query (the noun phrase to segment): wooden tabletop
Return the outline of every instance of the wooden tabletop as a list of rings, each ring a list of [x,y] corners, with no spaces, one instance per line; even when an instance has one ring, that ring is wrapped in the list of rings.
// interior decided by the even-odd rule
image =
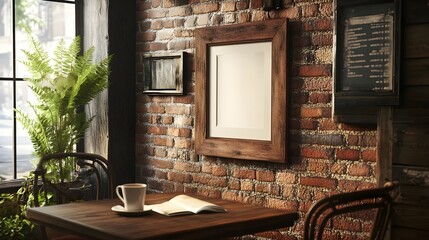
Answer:
[[[121,204],[119,199],[92,201],[41,207],[27,209],[27,217],[35,223],[68,231],[72,233],[85,235],[94,239],[112,240],[127,239],[218,239],[222,237],[238,236],[292,226],[298,218],[297,212],[274,209],[224,200],[190,195],[224,207],[228,211],[224,213],[203,213],[170,217],[164,216],[151,211],[138,216],[122,216],[111,210],[112,206]],[[179,194],[175,194],[147,194],[145,204],[151,204],[162,203]]]

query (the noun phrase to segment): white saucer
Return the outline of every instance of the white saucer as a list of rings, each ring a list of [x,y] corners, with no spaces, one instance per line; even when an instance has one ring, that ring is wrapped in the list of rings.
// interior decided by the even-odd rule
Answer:
[[[112,207],[111,210],[116,212],[120,214],[127,215],[139,215],[147,212],[152,210],[152,208],[148,205],[144,205],[144,209],[140,211],[130,211],[126,210],[123,206],[119,205],[116,205]]]

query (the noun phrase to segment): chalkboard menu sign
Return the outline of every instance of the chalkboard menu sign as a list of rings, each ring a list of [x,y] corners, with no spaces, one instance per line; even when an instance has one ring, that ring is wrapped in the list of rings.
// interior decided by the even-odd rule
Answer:
[[[335,8],[336,12],[335,19],[336,17],[335,40],[336,38],[334,71],[335,85],[335,104],[346,105],[394,105],[398,104],[399,98],[399,40],[400,21],[399,14],[400,7],[398,0],[393,0],[389,1],[383,0],[365,1],[343,0],[337,0]]]

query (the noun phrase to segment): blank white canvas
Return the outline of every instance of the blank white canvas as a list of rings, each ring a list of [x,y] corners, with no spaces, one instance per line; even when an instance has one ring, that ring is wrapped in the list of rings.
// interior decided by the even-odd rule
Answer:
[[[272,67],[272,46],[271,42],[261,42],[259,43],[249,43],[210,47],[210,80],[209,87],[210,91],[209,108],[209,137],[218,137],[240,139],[271,140],[271,107],[272,75],[271,71]]]

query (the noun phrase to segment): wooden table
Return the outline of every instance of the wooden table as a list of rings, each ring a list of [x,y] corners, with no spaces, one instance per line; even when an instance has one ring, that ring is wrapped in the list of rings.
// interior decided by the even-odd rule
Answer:
[[[224,237],[237,236],[292,226],[298,218],[298,212],[287,211],[262,207],[219,199],[209,198],[201,196],[193,196],[224,207],[228,211],[224,213],[203,213],[170,217],[164,216],[151,211],[139,216],[123,216],[112,211],[111,207],[121,203],[119,199],[92,201],[51,206],[39,207],[27,209],[27,217],[34,223],[67,231],[76,234],[81,234],[94,239],[112,240],[127,239],[218,239]],[[154,204],[166,201],[179,194],[147,194],[146,199],[146,204]]]

